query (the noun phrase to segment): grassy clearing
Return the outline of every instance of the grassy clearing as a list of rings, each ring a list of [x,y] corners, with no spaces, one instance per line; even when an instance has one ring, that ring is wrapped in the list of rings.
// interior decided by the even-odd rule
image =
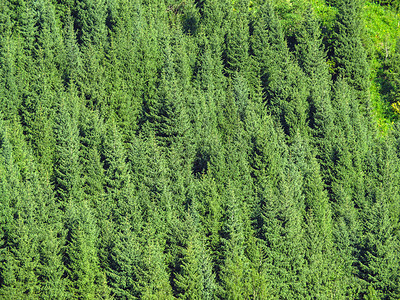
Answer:
[[[385,61],[395,50],[396,42],[400,37],[400,13],[387,6],[382,6],[376,3],[370,2],[364,4],[362,17],[364,26],[363,37],[363,43],[367,51],[370,65],[371,77],[370,76],[371,84],[370,93],[373,112],[373,116],[379,129],[384,133],[392,127],[393,123],[399,120],[400,116],[392,107],[383,90],[384,74],[384,65]],[[321,21],[323,28],[328,31],[333,29],[336,12],[335,8],[327,4],[326,0],[309,0],[309,4],[311,5]],[[298,6],[304,11],[305,6],[302,0],[293,0],[303,4]]]
[[[386,98],[383,90],[384,74],[384,65],[385,61],[395,50],[396,42],[400,37],[400,14],[386,6],[381,6],[376,3],[366,2],[363,11],[363,17],[365,28],[363,41],[368,53],[371,71],[371,101],[373,109],[373,115],[376,120],[378,127],[384,132],[391,128],[393,123],[399,119],[399,115],[393,109],[390,102]]]

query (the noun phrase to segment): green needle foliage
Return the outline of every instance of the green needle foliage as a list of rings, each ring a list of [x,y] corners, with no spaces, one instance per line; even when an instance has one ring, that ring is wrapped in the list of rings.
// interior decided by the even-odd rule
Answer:
[[[395,45],[396,28],[388,35],[385,30],[399,21],[395,11],[397,1],[336,0],[327,2],[306,0],[158,0],[2,0],[0,4],[0,299],[258,299],[398,299],[400,295],[400,135],[395,113],[400,112],[399,45]],[[382,107],[388,107],[385,118],[392,120],[383,134],[375,124],[382,114]],[[379,20],[390,20],[380,29],[375,28],[371,16],[379,13]]]

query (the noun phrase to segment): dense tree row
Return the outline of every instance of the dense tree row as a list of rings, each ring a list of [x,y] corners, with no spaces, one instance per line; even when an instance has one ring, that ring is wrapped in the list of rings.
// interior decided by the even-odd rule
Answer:
[[[0,299],[399,299],[400,292],[400,134],[395,130],[382,137],[371,118],[368,56],[362,42],[361,0],[331,0],[337,12],[332,28],[323,28],[311,5],[296,1],[292,3],[254,0],[153,1],[147,0],[1,0],[0,5]],[[388,81],[394,98],[399,96],[397,51],[387,63]]]

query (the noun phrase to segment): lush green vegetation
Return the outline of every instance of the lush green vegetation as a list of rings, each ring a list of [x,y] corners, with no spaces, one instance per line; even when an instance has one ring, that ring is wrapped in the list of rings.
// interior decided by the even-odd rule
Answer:
[[[275,0],[1,0],[0,5],[0,299],[400,299],[400,136],[396,115],[400,112],[400,21],[396,0],[373,3],[356,0]]]
[[[376,4],[367,2],[364,7],[364,12],[363,16],[365,25],[365,33],[364,44],[369,54],[369,61],[371,72],[371,98],[375,117],[379,127],[385,132],[392,127],[392,123],[398,120],[399,111],[396,105],[391,105],[399,100],[392,93],[393,87],[389,81],[393,81],[388,73],[396,72],[396,67],[390,62],[395,60],[397,43],[400,36],[400,16],[399,12],[386,6],[380,6]]]

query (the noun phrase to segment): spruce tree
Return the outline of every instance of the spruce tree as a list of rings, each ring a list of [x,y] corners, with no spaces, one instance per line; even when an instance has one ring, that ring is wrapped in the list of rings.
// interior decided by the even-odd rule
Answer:
[[[21,100],[19,96],[19,91],[17,82],[16,65],[16,46],[17,44],[13,35],[12,26],[12,22],[10,18],[10,11],[5,2],[3,2],[0,7],[0,21],[2,25],[0,27],[0,72],[1,76],[0,83],[0,109],[5,115],[5,119],[10,119],[17,114]]]
[[[157,299],[173,299],[172,290],[169,280],[169,275],[166,263],[166,256],[163,252],[165,247],[161,237],[157,235],[151,227],[156,220],[153,220],[148,223],[149,226],[143,230],[145,230],[144,234],[143,255],[141,260],[142,262],[139,266],[139,278],[138,285],[139,283],[140,298],[148,300]]]
[[[64,95],[59,104],[58,110],[55,122],[55,126],[54,130],[56,139],[55,170],[55,187],[58,199],[62,206],[64,206],[71,201],[80,201],[82,198],[82,185],[80,157],[80,147],[77,109],[79,109],[79,100],[73,90],[71,90],[70,94]]]
[[[159,106],[158,90],[159,80],[159,74],[163,64],[162,59],[162,49],[161,44],[157,38],[158,36],[157,28],[155,22],[154,17],[150,15],[146,17],[147,24],[142,27],[146,28],[139,32],[138,47],[140,50],[138,51],[139,71],[142,75],[140,84],[138,88],[141,93],[143,104],[143,110],[141,118],[141,125],[147,121],[153,123],[157,118]]]
[[[193,140],[195,144],[196,157],[194,163],[194,170],[196,174],[207,171],[207,166],[210,161],[211,157],[217,155],[221,140],[218,131],[218,121],[217,117],[219,113],[217,106],[225,96],[225,92],[223,88],[225,79],[222,73],[223,68],[221,59],[218,54],[212,52],[210,42],[204,40],[204,52],[201,58],[201,64],[197,73],[196,84],[198,87],[198,92],[193,96],[196,100],[192,108],[191,106],[193,129]]]
[[[221,297],[225,299],[240,299],[250,297],[253,290],[251,286],[250,277],[251,271],[250,267],[251,265],[249,260],[245,253],[247,236],[246,226],[250,219],[246,210],[245,202],[240,201],[239,195],[232,186],[228,185],[226,193],[224,197],[227,204],[225,209],[227,213],[224,217],[224,223],[222,233],[222,246],[224,262],[219,277],[221,281],[221,286],[223,290]]]
[[[82,72],[82,55],[78,46],[77,41],[76,34],[74,30],[74,26],[73,19],[68,10],[67,18],[64,30],[65,59],[65,72],[63,77],[66,83],[70,84],[70,82],[77,82],[79,77],[80,72]]]
[[[363,210],[362,215],[363,233],[359,249],[359,272],[358,276],[365,282],[363,294],[368,294],[371,290],[375,292],[377,296],[383,298],[396,298],[399,294],[399,287],[398,265],[397,261],[399,256],[398,251],[399,240],[395,232],[398,225],[399,205],[400,204],[397,184],[399,163],[393,147],[393,140],[390,136],[384,141],[376,140],[373,154],[370,157],[368,162],[369,170],[368,179],[371,180],[367,183],[369,188],[368,206]]]
[[[16,253],[21,253],[21,246],[25,243],[24,248],[29,247],[34,249],[33,253],[24,252],[23,256],[35,263],[34,270],[40,287],[34,287],[39,290],[42,298],[47,299],[66,297],[65,292],[65,282],[62,278],[64,274],[64,267],[62,263],[61,248],[63,244],[61,216],[54,199],[49,177],[42,173],[29,146],[25,141],[20,124],[12,122],[13,131],[9,131],[4,128],[4,146],[13,151],[7,155],[8,166],[12,158],[14,167],[19,171],[19,185],[14,182],[13,187],[9,187],[1,193],[10,200],[11,207],[3,201],[4,220],[10,222],[15,219],[13,227],[3,227],[3,230],[10,229],[15,233],[5,235],[2,241],[10,246],[9,251]],[[10,267],[7,278],[11,280],[14,275],[23,289],[25,280],[21,280],[20,274],[24,274],[24,267],[17,263],[20,259],[16,256],[9,256]],[[17,229],[17,220],[20,225],[26,224],[30,231]],[[7,212],[11,214],[13,209],[15,211],[14,218],[6,216]],[[28,234],[30,238],[24,237],[21,233]],[[15,243],[22,238],[24,242]],[[13,263],[16,270],[11,271]],[[17,218],[16,211],[21,215]],[[10,139],[12,144],[7,145]],[[18,194],[17,199],[13,196]],[[2,182],[6,184],[7,180]],[[4,154],[8,153],[7,149]]]
[[[92,44],[88,44],[82,51],[82,71],[78,73],[79,77],[76,85],[86,100],[86,106],[92,110],[96,109],[100,111],[102,116],[107,116],[106,95],[105,86],[106,88],[106,70],[102,51],[98,49]]]
[[[367,61],[366,52],[362,44],[361,37],[362,36],[363,24],[361,20],[362,1],[343,0],[339,0],[334,3],[338,10],[335,26],[333,49],[333,58],[336,64],[336,78],[339,79],[342,77],[346,79],[347,83],[357,91],[357,98],[364,112],[369,110],[370,101],[369,96],[369,69]]]
[[[228,74],[234,74],[237,72],[242,72],[247,75],[249,64],[249,30],[248,7],[247,1],[240,0],[235,2],[235,4],[227,19],[229,22],[229,29],[227,33],[225,55],[227,71]]]
[[[18,55],[21,73],[19,80],[23,80],[26,84],[21,86],[22,106],[20,112],[26,135],[34,150],[39,158],[42,165],[43,171],[51,176],[53,171],[53,166],[55,142],[52,128],[54,124],[52,122],[54,115],[52,108],[55,106],[56,99],[61,91],[61,84],[59,72],[57,71],[59,57],[58,53],[62,52],[62,46],[59,32],[55,25],[54,11],[50,7],[46,9],[42,2],[34,3],[29,1],[24,12],[22,25],[20,29],[21,35],[24,39],[19,46],[21,51]]]
[[[43,175],[32,156],[28,154],[25,158],[26,162],[24,179],[26,187],[30,189],[32,197],[37,206],[35,217],[37,221],[38,239],[38,251],[40,263],[36,270],[41,286],[41,298],[46,299],[52,299],[54,298],[65,299],[69,296],[66,291],[65,268],[63,264],[63,247],[65,244],[65,231],[63,227],[63,215],[59,209],[60,205],[56,201],[49,177]]]
[[[328,184],[329,195],[332,202],[334,225],[334,237],[340,256],[341,263],[347,275],[348,296],[354,297],[357,292],[358,285],[354,277],[355,270],[354,265],[356,258],[356,248],[360,241],[360,211],[366,207],[365,174],[363,163],[364,158],[368,150],[368,136],[366,136],[364,124],[360,122],[361,114],[358,109],[359,105],[354,99],[354,94],[351,88],[347,85],[346,81],[343,79],[337,81],[334,88],[335,93],[332,102],[336,117],[334,121],[334,134],[335,138],[331,157]]]
[[[107,124],[107,132],[105,138],[103,151],[105,172],[105,181],[106,199],[103,205],[102,215],[106,218],[112,217],[111,220],[117,224],[125,217],[131,217],[134,206],[134,198],[131,180],[131,176],[127,162],[126,153],[119,130],[116,126],[115,122],[111,120],[109,124]]]
[[[333,225],[331,204],[321,176],[320,168],[309,141],[297,134],[291,148],[291,152],[296,164],[301,172],[303,180],[302,188],[305,202],[305,222],[304,227],[305,231],[304,238],[306,246],[305,256],[307,263],[304,271],[305,277],[304,279],[307,284],[307,294],[311,296],[316,295],[319,297],[332,297],[332,295],[339,295],[344,298],[345,292],[345,284],[341,281],[343,276],[337,257],[333,237]]]
[[[2,119],[0,125],[1,130],[0,143],[0,157],[1,161],[0,168],[0,188],[2,192],[0,198],[2,208],[1,210],[3,218],[1,226],[0,279],[1,284],[0,295],[6,298],[10,297],[15,298],[23,298],[28,297],[37,298],[40,293],[40,285],[36,271],[40,265],[38,247],[39,242],[38,237],[38,225],[35,218],[37,208],[30,185],[24,184],[17,166],[14,161],[12,147],[8,138],[7,129]]]
[[[197,211],[203,233],[206,237],[205,243],[210,251],[210,256],[212,260],[213,269],[214,273],[219,272],[222,265],[221,240],[220,233],[222,229],[223,205],[221,196],[218,190],[216,180],[212,176],[210,171],[209,173],[202,176],[196,191],[197,198],[193,201],[192,205]]]
[[[142,102],[141,97],[143,86],[143,82],[139,75],[139,63],[138,58],[139,54],[138,43],[138,34],[133,31],[139,31],[140,26],[143,22],[143,16],[140,15],[140,11],[136,11],[137,7],[132,7],[127,3],[120,3],[127,11],[122,11],[124,19],[120,18],[118,20],[115,34],[111,36],[110,48],[107,54],[106,75],[106,83],[107,85],[106,94],[110,96],[107,98],[109,109],[105,112],[109,115],[114,113],[126,139],[130,139],[135,132]],[[136,22],[132,21],[138,18]]]
[[[89,45],[90,44],[99,50],[106,46],[107,37],[106,16],[106,1],[100,0],[101,1],[91,0],[86,0],[75,3],[77,4],[73,12],[76,17],[76,25],[78,29],[78,39],[81,44]]]
[[[65,224],[68,231],[67,238],[67,245],[65,253],[68,278],[68,287],[69,297],[73,299],[107,299],[109,295],[109,289],[104,280],[104,276],[99,268],[98,252],[96,247],[98,235],[98,228],[92,210],[85,201],[78,203],[70,202],[66,208],[66,219]]]
[[[302,72],[290,53],[284,35],[281,23],[274,10],[273,4],[268,0],[260,9],[260,14],[255,21],[252,43],[252,51],[254,55],[254,64],[263,87],[266,99],[265,100],[268,110],[275,118],[281,122],[286,134],[293,136],[299,129],[303,134],[307,131],[306,126],[308,107],[306,100],[307,94],[304,82],[304,77]]]
[[[140,278],[139,265],[142,261],[142,255],[141,244],[138,236],[139,232],[135,230],[136,224],[132,225],[130,221],[126,219],[119,227],[119,228],[113,243],[113,247],[110,254],[108,270],[107,274],[112,293],[118,298],[131,299],[135,299],[140,296],[138,283]]]
[[[68,299],[65,276],[65,267],[62,260],[62,248],[64,240],[62,234],[63,232],[60,224],[55,223],[42,228],[46,231],[46,235],[41,238],[41,242],[39,248],[41,260],[41,264],[39,271],[40,281],[42,285],[41,290],[41,299]]]
[[[377,293],[377,296],[383,298],[397,298],[400,293],[399,286],[400,282],[399,275],[399,253],[398,249],[400,244],[398,237],[394,232],[397,221],[391,219],[391,214],[389,210],[390,205],[388,205],[386,196],[380,191],[378,191],[377,202],[373,203],[371,208],[367,210],[368,217],[365,223],[365,230],[361,255],[359,262],[360,264],[360,277],[366,281],[368,290],[372,287]]]
[[[331,118],[332,108],[330,96],[331,86],[331,78],[328,67],[327,60],[322,39],[322,35],[319,22],[316,18],[315,13],[310,7],[305,17],[303,26],[297,37],[299,44],[297,45],[296,52],[299,64],[307,78],[306,83],[310,92],[308,98],[309,106],[309,115],[308,124],[311,128],[313,137],[319,142],[316,142],[318,147],[323,142],[319,140],[330,131],[332,125],[324,124]]]
[[[323,47],[320,26],[317,20],[314,12],[310,9],[307,13],[302,29],[298,35],[298,39],[299,43],[296,49],[300,66],[307,77],[306,81],[309,91],[308,101],[309,103],[309,113],[308,124],[311,129],[311,135],[310,146],[316,147],[316,157],[320,166],[320,173],[325,184],[329,182],[330,171],[332,168],[332,160],[335,128],[334,123],[334,110],[332,105],[331,92],[331,77],[329,73],[329,67],[326,61],[327,59]]]
[[[188,79],[183,77],[187,74],[178,73],[176,62],[178,55],[183,53],[176,53],[176,48],[167,41],[165,52],[165,63],[164,70],[161,76],[161,80],[159,90],[160,105],[156,125],[157,134],[163,146],[167,148],[174,144],[181,144],[185,147],[187,142],[186,137],[190,128],[188,114],[186,110],[186,97],[182,84]]]
[[[183,258],[180,267],[181,271],[175,276],[175,284],[179,292],[179,299],[214,299],[216,290],[215,276],[213,273],[210,257],[201,236],[198,220],[197,221],[198,215],[194,209],[193,215],[188,215],[185,221],[187,224],[187,241],[185,246],[182,250]]]
[[[55,138],[52,129],[53,125],[54,112],[53,108],[57,105],[56,99],[60,97],[63,90],[61,76],[61,65],[64,59],[63,55],[64,49],[61,33],[57,21],[54,7],[47,0],[35,2],[34,8],[37,15],[37,26],[36,61],[36,73],[32,76],[33,81],[31,85],[33,89],[32,98],[34,106],[31,109],[33,135],[31,141],[35,145],[45,171],[52,175],[52,166],[54,159]]]
[[[169,187],[169,179],[170,175],[165,156],[159,146],[158,147],[154,131],[148,126],[147,130],[143,131],[139,137],[133,140],[128,154],[130,168],[132,171],[133,186],[137,192],[137,204],[142,210],[141,214],[145,220],[149,220],[151,215],[150,212],[154,212],[155,209],[161,208],[161,204],[164,196]],[[164,205],[161,209],[165,209]]]
[[[292,298],[296,295],[305,295],[305,275],[304,270],[306,266],[305,253],[305,246],[303,242],[305,238],[303,219],[304,213],[304,196],[302,192],[303,186],[301,174],[293,161],[289,161],[287,149],[282,131],[277,129],[271,117],[257,115],[257,111],[249,108],[249,123],[247,127],[252,142],[251,163],[254,182],[254,188],[256,192],[256,201],[253,214],[257,236],[261,241],[261,246],[265,259],[262,264],[262,272],[270,286],[272,297]]]
[[[84,107],[83,107],[79,117],[79,125],[81,149],[81,161],[84,186],[84,196],[92,204],[91,206],[99,209],[99,213],[101,213],[101,209],[102,201],[104,201],[104,178],[105,180],[103,162],[101,159],[101,145],[104,132],[104,124],[97,111],[92,111]]]

